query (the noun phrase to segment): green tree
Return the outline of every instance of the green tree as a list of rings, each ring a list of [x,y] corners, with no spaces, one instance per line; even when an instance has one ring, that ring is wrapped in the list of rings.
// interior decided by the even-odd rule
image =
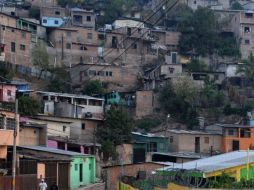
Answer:
[[[23,96],[18,99],[19,101],[18,109],[20,114],[26,116],[31,116],[35,115],[39,112],[40,108],[39,102],[33,98],[27,96]]]
[[[201,91],[201,98],[200,96],[202,107],[209,108],[219,107],[224,105],[225,96],[224,95],[222,91],[218,90],[218,89],[217,85],[216,85],[214,80],[209,80],[211,79],[207,78],[206,77],[204,87]]]
[[[160,94],[159,101],[165,113],[165,114],[169,114],[180,122],[186,124],[190,130],[194,127],[198,125],[198,114],[195,107],[196,103],[197,93],[196,89],[197,88],[186,85],[188,84],[184,79],[183,81],[178,83],[173,86],[172,83],[169,83],[162,88],[160,92]]]
[[[148,132],[152,129],[160,125],[161,123],[162,122],[158,119],[147,118],[143,119],[140,119],[135,121],[135,125],[138,129],[142,129],[146,131],[147,132]]]
[[[197,72],[204,71],[208,70],[207,65],[204,63],[196,59],[192,59],[194,60],[191,60],[191,62],[187,64],[187,69],[192,72]]]
[[[237,1],[234,0],[231,4],[231,10],[243,10],[243,8],[241,4]]]
[[[30,8],[29,11],[29,17],[34,18],[40,20],[40,9],[41,8],[37,7],[34,6]]]
[[[87,95],[102,94],[104,93],[104,87],[102,83],[98,80],[93,80],[85,82],[84,88],[83,89],[83,93]]]
[[[105,12],[104,16],[99,17],[98,24],[99,26],[103,26],[104,24],[108,24],[113,22],[114,20],[123,16],[124,14],[129,12],[133,6],[135,2],[134,0],[106,0],[105,3]]]
[[[245,77],[253,83],[254,81],[254,57],[252,53],[251,53],[248,58],[249,59],[245,59],[241,61],[241,64],[238,64],[237,71],[237,73],[240,73],[245,75]]]
[[[219,33],[220,28],[220,24],[212,9],[204,8],[199,7],[195,12],[188,10],[179,13],[178,24],[178,29],[182,34],[179,40],[179,47],[180,53],[185,54],[196,54],[204,56],[209,55],[216,53],[222,56],[233,56],[231,55],[239,56],[239,47],[238,47],[234,36],[224,36]]]
[[[97,128],[96,135],[98,142],[108,148],[106,149],[102,149],[103,153],[103,155],[107,155],[106,161],[109,158],[114,156],[112,149],[115,150],[116,145],[120,145],[121,144],[130,142],[131,138],[131,134],[133,127],[133,122],[126,112],[120,109],[121,110],[113,109],[109,110],[111,111],[106,112],[103,126],[100,126]]]
[[[48,53],[45,45],[44,42],[40,41],[38,41],[35,46],[32,50],[32,61],[33,65],[38,67],[39,69],[40,67],[40,75],[39,73],[38,79],[40,79],[43,73],[44,72],[48,71],[50,69],[49,60],[49,55]]]
[[[56,68],[50,69],[51,74],[52,72],[52,77],[47,87],[49,91],[57,92],[68,93],[72,92],[71,80],[70,75],[68,71],[66,71],[66,69],[62,67],[58,67]]]

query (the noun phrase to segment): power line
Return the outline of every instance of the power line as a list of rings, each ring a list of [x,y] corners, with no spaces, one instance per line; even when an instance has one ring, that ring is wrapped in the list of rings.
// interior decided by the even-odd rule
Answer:
[[[140,38],[145,37],[143,36],[149,32],[151,31],[148,30],[146,31],[142,34],[141,35],[141,36],[136,38],[136,40],[130,44],[127,48],[115,58],[111,61],[109,62],[107,66],[105,66],[100,70],[97,72],[100,72],[107,68],[108,65],[111,65],[113,63],[125,53],[126,53],[126,51],[130,49],[136,42],[140,40]],[[165,12],[168,12],[169,11],[176,6],[179,0],[176,0],[173,4],[166,9]],[[155,22],[155,23],[152,24],[155,25],[161,20],[164,15],[161,15]],[[88,70],[92,67],[98,65],[93,65],[88,68],[84,70],[80,71],[81,72],[87,71]],[[84,82],[87,82],[91,80],[95,77],[97,76],[95,75],[91,77],[86,81]],[[166,0],[165,4],[164,2],[163,5],[159,8],[161,8],[167,3],[167,0]],[[79,76],[80,75],[75,76],[78,78]]]

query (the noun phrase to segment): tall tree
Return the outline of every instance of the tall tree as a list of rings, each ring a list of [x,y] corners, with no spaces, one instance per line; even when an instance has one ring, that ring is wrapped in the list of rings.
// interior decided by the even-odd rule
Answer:
[[[128,142],[130,142],[131,138],[131,134],[133,127],[133,122],[132,120],[126,112],[121,109],[120,110],[114,109],[109,110],[111,111],[106,112],[103,126],[98,127],[96,132],[96,136],[99,142],[107,148],[103,149],[102,149],[104,156],[107,155],[107,158],[105,158],[106,161],[109,157],[113,156],[112,153],[114,149],[115,151],[115,146],[118,145]]]
[[[19,113],[22,115],[27,116],[31,116],[35,115],[39,112],[40,108],[39,102],[33,98],[27,96],[23,96],[19,98],[19,107],[18,105]]]
[[[32,61],[33,65],[38,67],[39,69],[40,67],[40,73],[38,77],[40,79],[43,73],[43,72],[48,71],[50,67],[49,62],[49,55],[47,51],[46,46],[43,41],[38,41],[35,45],[35,46],[32,51]]]

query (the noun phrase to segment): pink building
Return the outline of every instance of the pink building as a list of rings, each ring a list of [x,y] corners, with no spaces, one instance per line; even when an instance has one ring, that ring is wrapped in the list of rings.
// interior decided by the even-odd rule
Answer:
[[[0,102],[15,102],[16,94],[16,85],[4,83],[0,83]]]

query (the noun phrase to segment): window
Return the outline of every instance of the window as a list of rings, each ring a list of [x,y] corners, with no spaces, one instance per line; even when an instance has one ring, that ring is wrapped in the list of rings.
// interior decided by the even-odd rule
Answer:
[[[2,30],[5,30],[5,26],[4,27],[3,25]]]
[[[73,21],[78,24],[82,24],[83,20],[82,22],[82,16],[80,15],[74,15],[73,17]]]
[[[66,130],[66,126],[63,126],[63,132],[67,131]]]
[[[91,16],[87,16],[86,18],[88,19],[86,19],[89,23],[91,20]]]
[[[170,143],[173,143],[173,136],[170,136]]]
[[[71,49],[71,43],[66,43],[66,49]]]
[[[60,15],[60,11],[55,11],[55,15]]]
[[[127,35],[130,36],[131,36],[132,30],[131,28],[127,28]]]
[[[170,75],[171,74],[175,73],[174,72],[174,68],[169,68]]]
[[[26,37],[26,32],[22,31],[21,35],[24,40]]]
[[[246,26],[244,28],[244,33],[249,33],[250,31],[250,27]]]
[[[230,136],[237,136],[237,130],[235,129],[228,129],[227,131],[227,135]]]
[[[85,130],[85,123],[82,123],[81,126],[82,130]]]
[[[15,45],[16,47],[15,43],[16,42],[11,42],[11,52],[15,52]]]
[[[34,134],[36,134],[36,130],[34,130]]]
[[[109,76],[112,76],[112,72],[110,70],[109,72]]]
[[[244,43],[245,41],[245,45],[249,45],[250,44],[250,40],[249,39],[245,39]]]
[[[253,17],[253,13],[245,13],[245,18],[252,18]]]
[[[205,144],[209,144],[209,137],[204,137],[204,142]]]
[[[135,42],[132,46],[133,49],[137,49],[137,44]]]
[[[71,37],[71,32],[69,31],[67,31],[66,34],[67,37]]]
[[[96,76],[96,71],[94,70],[89,70],[88,72],[89,76]]]
[[[13,29],[10,31],[15,32],[15,30]]]
[[[177,62],[177,54],[178,53],[175,52],[171,53],[172,63],[172,64],[176,64]]]
[[[249,128],[241,128],[240,131],[240,137],[243,138],[250,138],[251,136],[251,132]]]
[[[59,24],[59,22],[60,21],[56,20],[55,19],[54,24]]]
[[[88,40],[92,40],[93,38],[93,34],[91,33],[87,33],[87,38]]]
[[[196,4],[196,0],[194,2],[194,4]]]
[[[47,23],[47,20],[45,19],[43,19],[43,23]]]
[[[151,142],[147,144],[147,151],[150,152],[157,152],[157,143],[155,142]]]
[[[24,46],[26,45],[20,44],[20,50],[21,50],[25,51],[26,47]]]
[[[11,96],[12,92],[11,90],[7,90],[7,95],[10,96]]]
[[[75,167],[75,171],[79,170],[78,169],[78,164],[74,164],[76,165],[73,167]]]

